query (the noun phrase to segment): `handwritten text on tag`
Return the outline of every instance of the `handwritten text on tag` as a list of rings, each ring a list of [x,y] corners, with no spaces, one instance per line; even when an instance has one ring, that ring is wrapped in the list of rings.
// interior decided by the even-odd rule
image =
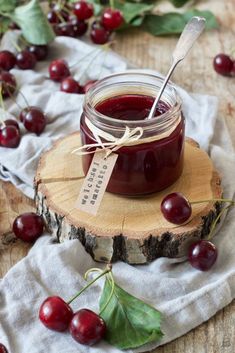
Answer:
[[[83,183],[79,196],[76,203],[76,207],[80,210],[93,215],[96,215],[98,210],[107,186],[109,181],[118,156],[118,154],[112,153],[105,159],[106,151],[100,151],[95,153],[91,164],[88,172]]]

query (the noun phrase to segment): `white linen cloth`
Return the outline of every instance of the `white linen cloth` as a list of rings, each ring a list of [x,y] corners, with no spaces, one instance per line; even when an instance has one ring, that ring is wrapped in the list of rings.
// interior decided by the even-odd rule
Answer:
[[[60,244],[55,244],[50,236],[46,235],[37,241],[28,255],[11,269],[0,282],[0,341],[9,349],[9,353],[79,353],[119,353],[120,351],[103,341],[92,347],[83,346],[74,341],[68,333],[60,334],[46,329],[38,320],[38,309],[43,300],[50,295],[58,295],[68,300],[72,296],[85,284],[83,277],[86,270],[97,265],[85,251],[79,241],[73,240]],[[232,208],[227,215],[226,221],[220,227],[214,241],[219,250],[218,260],[210,271],[204,273],[192,268],[187,261],[163,258],[158,259],[147,265],[133,266],[120,262],[113,265],[115,281],[126,290],[157,308],[163,315],[162,329],[165,337],[159,342],[128,351],[128,353],[144,352],[179,337],[209,318],[235,298],[235,248],[232,246],[235,226],[234,216],[235,212]],[[58,91],[58,85],[46,79],[48,62],[38,64],[37,71],[27,71],[11,70],[16,76],[21,88],[31,105],[37,105],[44,109],[50,118],[46,131],[39,137],[29,133],[25,134],[18,149],[0,149],[0,174],[2,179],[11,181],[28,196],[33,197],[32,184],[39,156],[54,140],[79,128],[79,117],[81,112],[82,96],[66,94]],[[186,134],[196,139],[208,151],[222,177],[225,197],[234,197],[235,154],[225,126],[222,119],[216,119],[217,107],[217,98],[200,95],[190,95],[182,89],[177,88],[183,100],[183,108],[186,119]],[[56,39],[51,50],[53,56],[66,58],[70,64],[93,48],[75,39],[61,37]],[[101,70],[101,63],[104,70],[102,76],[115,71],[125,70],[127,63],[113,53],[108,53],[105,63],[97,57],[88,73],[90,78],[97,78]],[[98,312],[98,302],[102,287],[102,279],[72,304],[74,310],[85,307]],[[16,105],[12,103],[8,105],[10,113],[17,113]],[[81,73],[80,64],[76,72]]]

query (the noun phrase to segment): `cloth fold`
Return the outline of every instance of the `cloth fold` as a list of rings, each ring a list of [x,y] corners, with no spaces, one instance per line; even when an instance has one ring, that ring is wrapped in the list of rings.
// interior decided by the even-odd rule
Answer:
[[[77,240],[71,240],[59,245],[47,234],[38,240],[28,255],[11,269],[0,282],[0,341],[7,346],[10,353],[43,353],[48,350],[52,353],[117,353],[121,351],[103,341],[93,347],[86,347],[77,343],[66,333],[60,334],[46,329],[38,320],[38,309],[43,300],[50,295],[58,295],[67,300],[85,284],[83,274],[91,267],[104,266],[94,262]],[[209,272],[201,272],[191,267],[189,263],[183,259],[174,259],[160,258],[149,264],[138,266],[131,266],[121,262],[114,264],[113,269],[116,282],[129,292],[152,305],[162,312],[163,317],[162,328],[165,337],[160,341],[126,352],[133,353],[148,351],[159,345],[170,341],[182,335],[211,317],[219,310],[231,302],[235,295],[235,249],[232,245],[235,225],[235,211],[231,208],[226,217],[226,222],[220,225],[214,240],[219,252],[218,260]],[[32,183],[40,154],[49,147],[54,140],[79,128],[79,118],[82,108],[83,96],[66,94],[58,91],[58,84],[46,79],[48,62],[39,64],[37,72],[12,70],[16,76],[22,91],[32,105],[39,105],[48,115],[50,121],[45,132],[39,138],[25,131],[19,148],[14,150],[0,148],[0,177],[4,180],[10,180],[28,196],[33,197]],[[190,95],[181,88],[176,87],[183,101],[183,109],[186,120],[186,134],[198,141],[205,150],[209,151],[212,159],[222,178],[225,198],[234,197],[235,154],[223,119],[216,119],[217,109],[217,99],[214,97],[194,94]],[[82,57],[85,53],[94,51],[94,48],[75,39],[59,37],[51,47],[51,57],[62,57],[73,63],[74,57]],[[124,70],[129,67],[125,60],[110,52],[106,57],[107,61],[98,56],[90,69],[85,73],[86,79],[97,79],[103,69],[102,77],[110,73]],[[74,310],[85,307],[98,312],[98,302],[104,281],[100,280],[77,300],[72,305]],[[11,102],[7,104],[10,112],[17,114],[17,106]],[[22,97],[17,96],[17,101],[22,104]],[[82,75],[79,66],[76,73]]]

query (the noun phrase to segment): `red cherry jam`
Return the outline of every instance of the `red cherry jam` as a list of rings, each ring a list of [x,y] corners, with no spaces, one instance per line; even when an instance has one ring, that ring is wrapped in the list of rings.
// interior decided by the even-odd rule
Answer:
[[[143,94],[137,94],[135,91],[134,94],[121,94],[109,97],[94,104],[92,115],[90,109],[86,109],[86,101],[83,114],[81,118],[81,137],[83,146],[96,143],[92,132],[90,131],[85,122],[85,117],[89,119],[93,124],[118,138],[123,135],[123,130],[127,125],[131,128],[139,127],[143,127],[143,135],[135,145],[128,146],[124,146],[117,150],[118,157],[106,190],[113,193],[131,196],[138,196],[156,192],[165,189],[176,181],[180,176],[183,170],[184,146],[184,119],[181,113],[180,108],[174,109],[169,102],[164,100],[160,101],[154,119],[147,120],[151,108],[154,101],[155,96]],[[82,157],[84,173],[87,173],[94,154],[87,154]],[[98,82],[94,87],[100,86]]]

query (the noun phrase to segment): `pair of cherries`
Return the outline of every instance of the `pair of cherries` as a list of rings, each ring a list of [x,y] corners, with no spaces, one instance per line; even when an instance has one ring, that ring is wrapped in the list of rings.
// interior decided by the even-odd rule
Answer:
[[[87,82],[84,86],[80,85],[71,75],[71,73],[68,64],[65,60],[61,59],[57,59],[57,60],[52,61],[49,66],[49,75],[52,81],[60,82],[60,90],[67,93],[73,93],[82,94],[86,93],[91,86],[97,81],[95,80],[91,80]]]
[[[37,61],[40,61],[45,60],[48,54],[48,46],[46,45],[29,45],[23,50],[19,51],[16,55],[13,53],[7,50],[0,51],[0,69],[6,71],[8,71],[15,67],[15,65],[20,69],[24,70],[29,69],[33,69],[35,66]]]
[[[59,332],[63,332],[69,330],[72,337],[78,342],[85,345],[92,345],[99,342],[104,336],[106,332],[106,326],[104,320],[98,315],[94,312],[90,310],[85,308],[78,311],[74,313],[72,309],[69,304],[64,301],[61,297],[55,296],[51,296],[46,299],[42,304],[39,310],[39,318],[43,325],[52,330]]]
[[[191,216],[192,212],[192,208],[191,204],[187,198],[183,194],[179,193],[173,193],[168,195],[162,200],[161,207],[161,211],[166,220],[174,224],[179,225],[183,224],[189,220]],[[207,240],[200,240],[190,245],[188,252],[188,260],[193,267],[198,269],[202,271],[207,271],[212,267],[216,260],[218,255],[218,251],[215,245],[211,242]],[[235,202],[230,202],[233,204]],[[219,221],[217,219],[215,222]]]
[[[22,110],[20,114],[19,119],[23,124],[26,129],[30,132],[34,133],[39,136],[45,129],[47,123],[47,119],[45,115],[41,109],[33,106],[28,106]],[[13,119],[8,119],[3,121],[0,127],[0,146],[10,148],[17,148],[20,142],[21,138],[20,128],[18,122]]]

